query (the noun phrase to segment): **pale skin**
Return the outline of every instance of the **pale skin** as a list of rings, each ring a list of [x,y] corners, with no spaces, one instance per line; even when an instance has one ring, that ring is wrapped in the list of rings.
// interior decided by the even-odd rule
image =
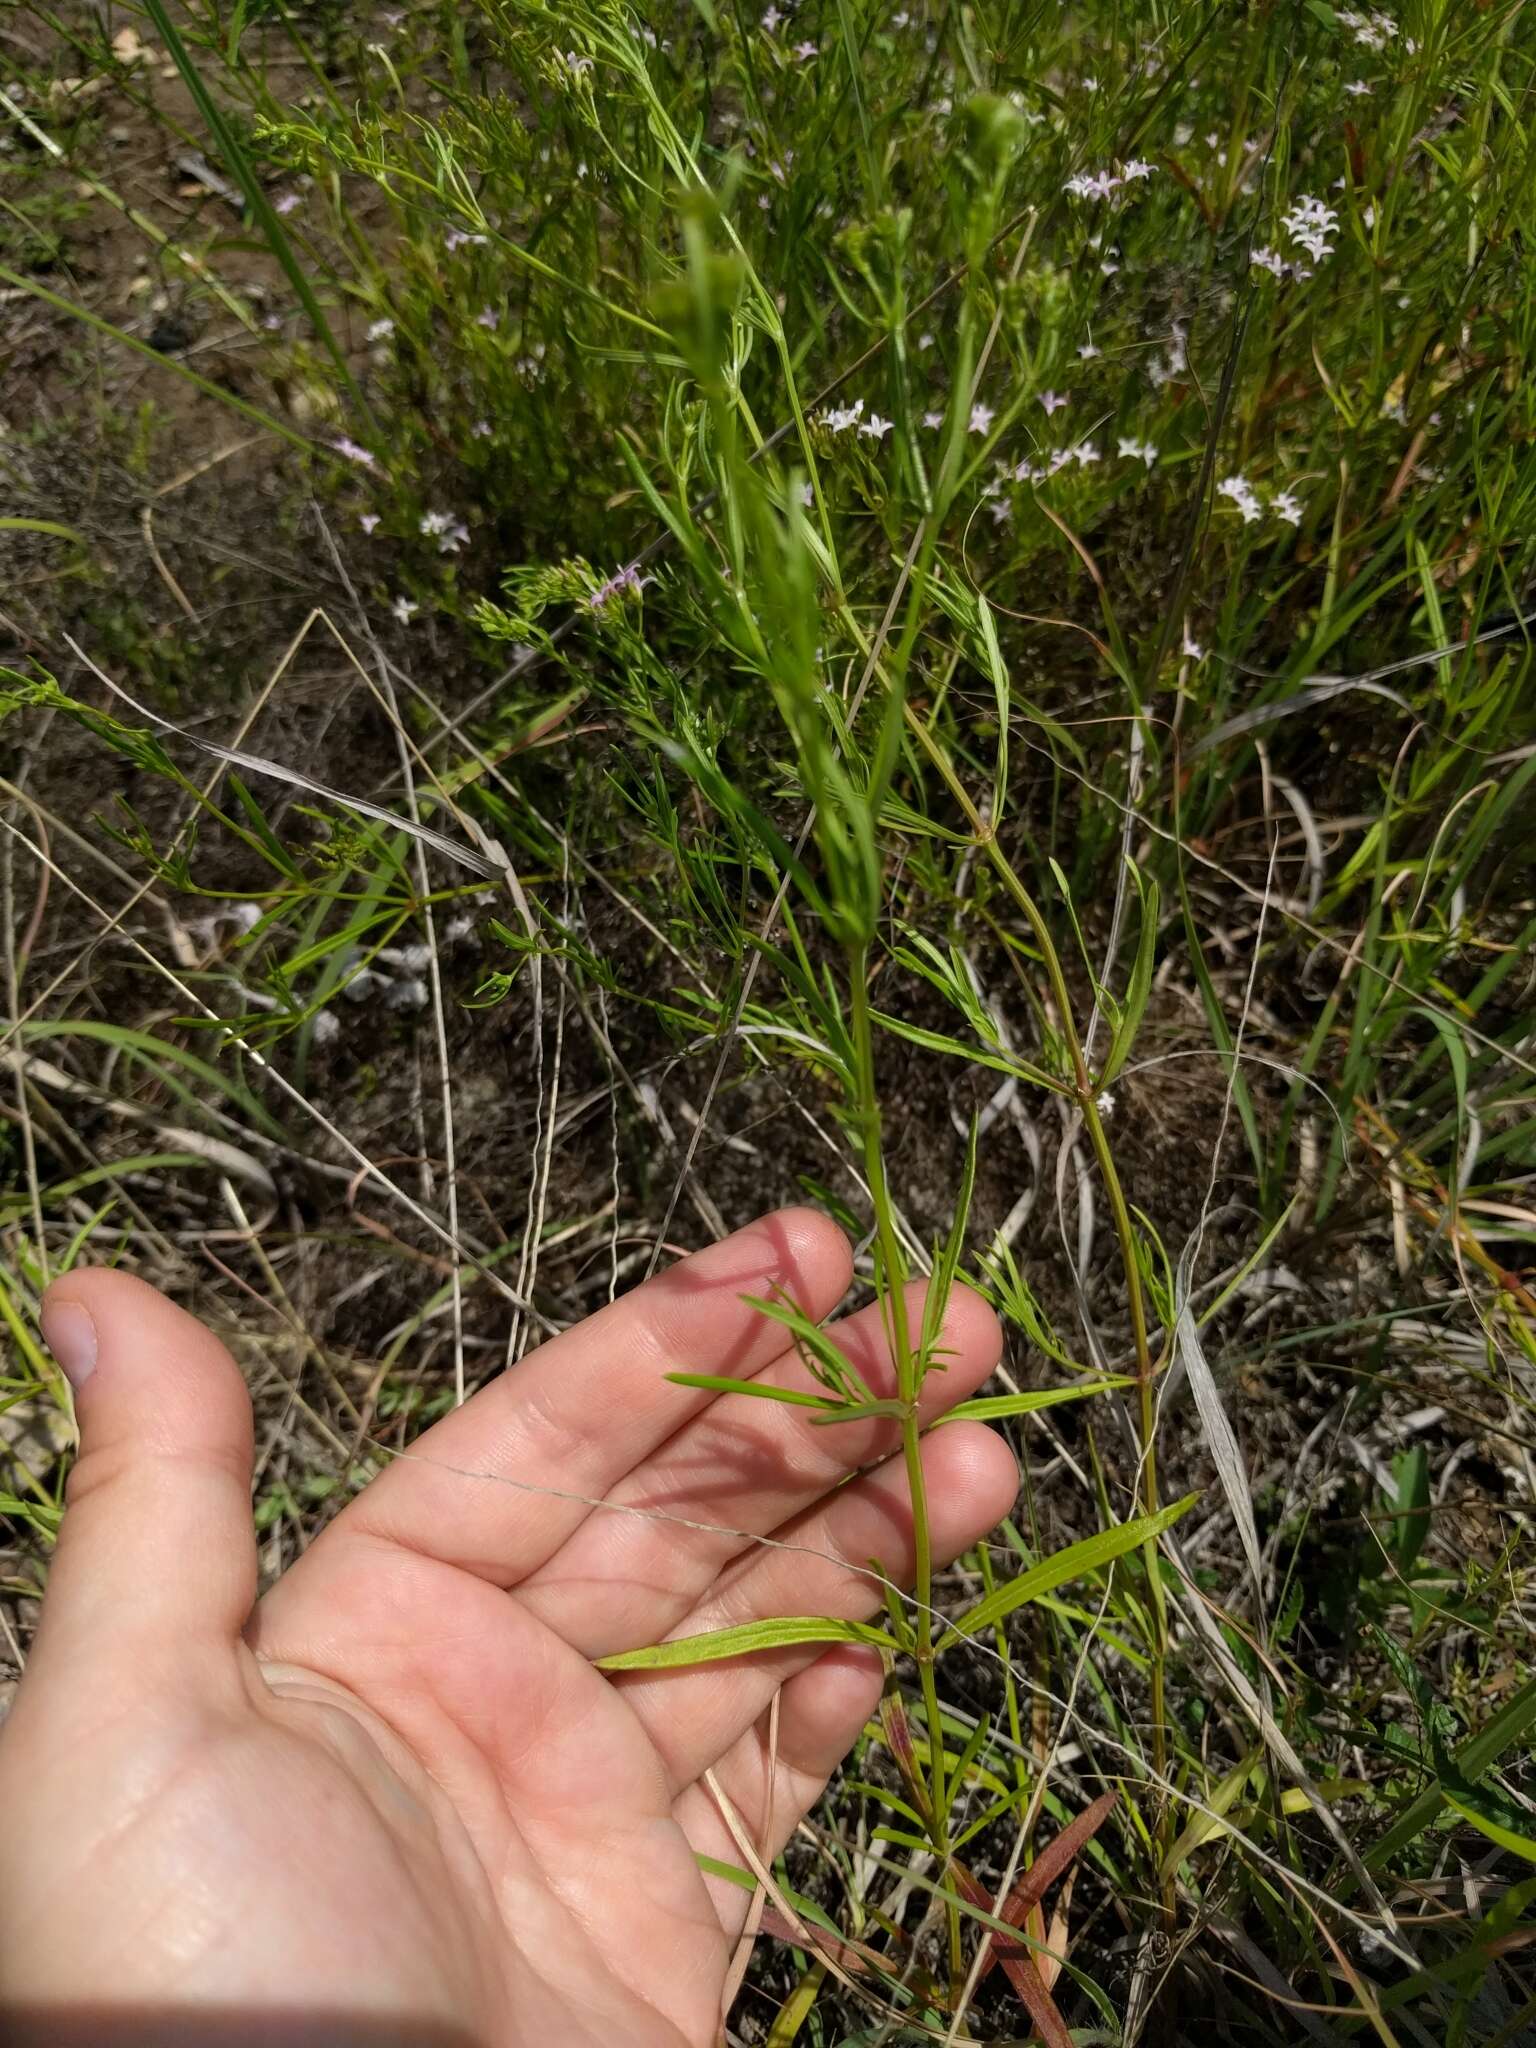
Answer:
[[[815,1212],[790,1209],[688,1259],[529,1355],[391,1462],[259,1601],[250,1509],[252,1418],[241,1374],[215,1336],[141,1282],[113,1271],[72,1272],[48,1292],[43,1328],[66,1366],[95,1349],[95,1366],[76,1391],[81,1444],[38,1635],[0,1746],[0,2035],[9,2043],[304,2048],[715,2048],[722,2035],[722,1995],[750,1895],[700,1871],[696,1855],[744,1861],[705,1775],[710,1772],[766,1858],[782,1847],[879,1702],[880,1666],[865,1650],[775,1652],[669,1674],[606,1676],[592,1659],[674,1636],[780,1614],[876,1615],[881,1588],[854,1568],[874,1557],[898,1580],[911,1573],[911,1509],[889,1422],[815,1428],[804,1408],[672,1386],[669,1369],[812,1384],[775,1325],[740,1300],[781,1290],[818,1318],[843,1298],[852,1268],[842,1233]],[[1012,1453],[995,1433],[961,1420],[924,1439],[935,1558],[954,1558],[1007,1513],[1017,1484]],[[922,1408],[933,1419],[979,1387],[1000,1354],[997,1322],[977,1296],[958,1289],[945,1314],[945,1370],[929,1374]],[[838,1334],[878,1393],[892,1381],[877,1309],[848,1316]],[[661,1519],[588,1506],[586,1500],[662,1510]],[[777,1696],[777,1754],[769,1767],[769,1707]]]

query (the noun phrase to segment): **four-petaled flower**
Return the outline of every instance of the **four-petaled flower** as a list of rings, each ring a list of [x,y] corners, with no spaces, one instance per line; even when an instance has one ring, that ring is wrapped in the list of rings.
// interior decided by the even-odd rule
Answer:
[[[420,608],[415,601],[404,595],[397,595],[390,606],[392,615],[399,624],[408,624],[416,616]]]
[[[871,413],[868,419],[860,422],[857,429],[859,434],[866,437],[881,440],[892,430],[893,422],[889,419],[882,418],[878,413]]]
[[[1069,405],[1070,401],[1068,397],[1053,390],[1047,390],[1038,394],[1038,400],[1048,417]]]
[[[995,409],[977,401],[971,408],[968,423],[968,431],[974,434],[984,435],[989,432],[995,417]]]

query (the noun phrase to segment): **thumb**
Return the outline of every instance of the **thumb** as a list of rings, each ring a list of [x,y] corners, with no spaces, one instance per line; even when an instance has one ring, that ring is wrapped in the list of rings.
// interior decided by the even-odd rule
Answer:
[[[251,1406],[241,1374],[226,1349],[203,1325],[144,1283],[119,1271],[71,1272],[48,1289],[41,1308],[43,1334],[74,1392],[81,1447],[67,1487],[65,1514],[50,1575],[39,1652],[70,1646],[97,1653],[112,1647],[156,1655],[234,1642],[254,1601],[256,1571],[250,1497],[253,1457]]]

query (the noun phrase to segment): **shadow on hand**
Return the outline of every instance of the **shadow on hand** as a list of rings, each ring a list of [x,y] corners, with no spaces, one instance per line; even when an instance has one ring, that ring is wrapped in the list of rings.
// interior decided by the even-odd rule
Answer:
[[[123,2007],[106,2004],[80,2003],[47,2007],[0,2008],[0,2040],[6,2048],[488,2048],[483,2038],[439,2022],[328,2010],[192,2008]]]

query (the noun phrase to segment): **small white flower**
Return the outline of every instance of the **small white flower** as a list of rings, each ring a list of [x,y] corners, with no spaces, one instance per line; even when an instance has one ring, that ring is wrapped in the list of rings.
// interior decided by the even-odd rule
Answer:
[[[1150,441],[1144,442],[1134,437],[1120,436],[1118,440],[1118,451],[1120,458],[1142,459],[1148,468],[1154,466],[1158,457],[1158,449]]]
[[[1202,645],[1193,637],[1187,619],[1184,625],[1181,653],[1185,658],[1198,661],[1204,658],[1205,651]]]
[[[775,33],[785,18],[782,12],[775,5],[770,5],[761,16],[761,26],[764,32],[770,34]]]
[[[1113,1114],[1116,1106],[1114,1096],[1107,1090],[1098,1094],[1095,1100],[1095,1107],[1101,1120],[1106,1122]]]
[[[1103,352],[1096,346],[1090,342],[1078,346],[1076,353],[1079,359],[1083,361],[1089,361],[1099,358]]]
[[[815,60],[819,54],[818,47],[814,41],[805,40],[793,46],[793,54],[798,61],[804,63]]]
[[[492,437],[493,429],[490,420],[485,418],[481,418],[473,422],[470,429],[472,437],[479,439],[488,439]]]
[[[452,253],[465,246],[478,246],[485,245],[488,239],[484,234],[467,231],[451,227],[444,235],[444,248],[448,253]]]
[[[498,328],[500,321],[500,313],[492,307],[485,307],[476,316],[476,325],[488,331],[494,331]]]
[[[1287,267],[1285,260],[1276,249],[1261,246],[1250,253],[1250,266],[1264,269],[1278,279],[1283,278]]]
[[[1368,83],[1362,80],[1352,80],[1345,83],[1344,92],[1351,97],[1365,97],[1372,96],[1372,88]]]
[[[823,415],[830,432],[838,433],[857,426],[863,414],[865,401],[858,399],[850,406],[843,408],[832,408]]]
[[[928,351],[934,346],[935,338],[931,332],[925,332],[919,336],[917,346],[920,351]]]
[[[925,429],[932,431],[936,431],[942,428],[945,420],[944,412],[929,410],[922,415],[922,424]]]
[[[391,613],[399,624],[408,624],[416,616],[420,608],[416,602],[403,595],[397,595],[391,605]]]
[[[1071,456],[1080,468],[1098,464],[1101,459],[1101,454],[1096,444],[1085,441],[1075,445],[1071,451]]]
[[[1300,500],[1292,492],[1280,492],[1273,498],[1270,509],[1277,518],[1298,527],[1303,515],[1303,508]]]
[[[995,409],[977,401],[971,408],[968,423],[968,431],[974,434],[984,435],[989,432],[995,417]]]
[[[371,536],[377,528],[380,522],[380,515],[373,513],[366,513],[359,516],[359,526],[365,534]]]
[[[801,484],[798,491],[798,501],[802,507],[810,508],[814,503],[814,493],[812,485],[808,481]]]
[[[336,438],[331,445],[337,454],[369,470],[377,470],[377,461],[371,451],[344,435]]]
[[[470,536],[467,527],[451,513],[432,511],[423,515],[419,523],[419,531],[425,536],[437,538],[440,554],[456,553],[468,543]]]
[[[1053,390],[1047,390],[1038,394],[1039,402],[1049,417],[1059,410],[1066,408],[1070,402],[1068,397]]]
[[[860,435],[880,441],[892,430],[893,422],[889,419],[882,418],[878,413],[871,413],[868,419],[859,423],[858,430]]]
[[[1093,76],[1088,76],[1083,79],[1082,83],[1084,92],[1091,94],[1096,93],[1099,89],[1099,80]]]
[[[1013,514],[1013,505],[1006,497],[996,497],[989,507],[994,524],[999,526],[1011,521]]]
[[[285,216],[292,213],[301,203],[300,196],[297,192],[288,191],[281,194],[273,201],[273,209],[277,214]]]
[[[1217,486],[1218,493],[1232,501],[1240,513],[1245,523],[1252,523],[1262,516],[1262,507],[1251,485],[1239,474],[1221,480]]]
[[[378,342],[384,340],[394,332],[395,322],[387,316],[374,320],[366,330],[366,337],[369,342]]]
[[[1133,159],[1126,162],[1122,168],[1122,177],[1126,183],[1148,179],[1153,175],[1154,167],[1149,161]]]
[[[593,71],[593,61],[590,57],[574,52],[556,52],[557,60],[573,79],[579,79]]]

